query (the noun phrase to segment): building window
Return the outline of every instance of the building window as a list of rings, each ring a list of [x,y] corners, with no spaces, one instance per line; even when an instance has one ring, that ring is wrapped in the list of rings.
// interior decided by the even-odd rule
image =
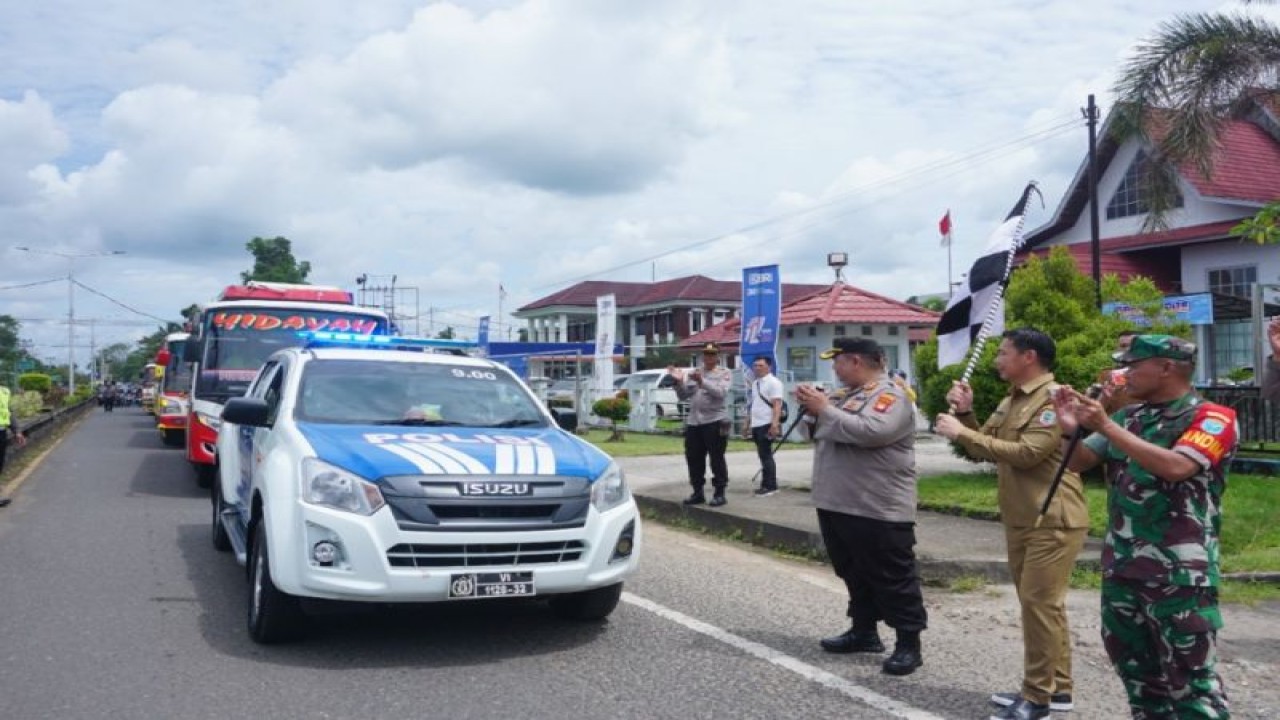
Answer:
[[[808,337],[816,337],[817,333],[817,326],[809,326],[808,331]]]
[[[790,339],[794,338],[794,333],[793,328],[784,328],[784,334],[785,338]]]
[[[787,370],[791,373],[794,380],[800,382],[816,380],[816,347],[789,347],[787,351]]]
[[[705,317],[703,311],[695,309],[689,310],[690,326],[690,334],[694,334],[700,332],[705,329],[704,321]]]
[[[868,325],[862,325],[860,331],[862,336],[873,336],[873,330],[872,326]]]
[[[1242,266],[1238,267],[1208,270],[1208,288],[1209,292],[1248,298],[1252,298],[1253,286],[1257,280],[1257,266]]]
[[[1216,323],[1212,326],[1212,372],[1218,378],[1222,378],[1235,369],[1254,366],[1252,323],[1248,320]],[[1251,298],[1257,278],[1257,266],[1241,266],[1208,270],[1208,288],[1210,292],[1247,298]]]
[[[833,328],[833,335],[836,337],[841,337],[845,336],[845,326],[841,325],[834,325]]]
[[[900,330],[899,326],[891,325],[887,327],[887,334],[890,336],[898,336]]]
[[[1150,174],[1149,163],[1145,152],[1139,151],[1127,170],[1121,182],[1106,208],[1106,216],[1108,220],[1128,217],[1145,214],[1150,210],[1149,195]],[[1173,203],[1173,207],[1183,207],[1183,198],[1179,193]]]
[[[892,370],[901,368],[899,350],[898,345],[886,345],[881,347],[885,355],[885,362],[888,369]]]

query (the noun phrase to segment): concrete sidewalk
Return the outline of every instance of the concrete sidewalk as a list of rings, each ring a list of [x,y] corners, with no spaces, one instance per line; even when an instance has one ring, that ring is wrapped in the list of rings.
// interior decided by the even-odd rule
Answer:
[[[782,450],[776,454],[780,492],[765,498],[754,498],[750,481],[760,464],[754,452],[729,453],[727,457],[730,479],[726,505],[715,509],[705,506],[686,507],[681,502],[691,492],[682,455],[618,458],[636,500],[646,514],[664,520],[737,536],[754,544],[825,558],[825,550],[818,530],[816,514],[810,500],[812,450],[808,447]],[[1010,582],[1003,527],[997,522],[922,511],[917,515],[917,556],[921,574],[927,581],[941,581],[964,575],[979,575],[993,582]],[[918,473],[922,476],[947,472],[993,472],[993,465],[974,464],[952,456],[948,443],[934,436],[920,435],[916,447]],[[1098,566],[1101,547],[1099,539],[1089,538],[1078,562],[1081,566]]]

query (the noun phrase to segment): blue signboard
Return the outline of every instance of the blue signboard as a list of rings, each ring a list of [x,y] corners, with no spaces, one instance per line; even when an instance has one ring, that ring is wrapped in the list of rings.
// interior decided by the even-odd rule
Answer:
[[[478,345],[487,356],[489,347],[489,336],[490,316],[485,315],[479,318],[478,337]]]
[[[1214,321],[1212,295],[1208,293],[1164,297],[1163,302],[1164,310],[1172,315],[1174,320],[1194,325],[1212,325]],[[1106,314],[1119,314],[1138,326],[1146,326],[1150,324],[1140,311],[1125,303],[1110,302],[1104,304],[1102,310]]]
[[[742,316],[739,354],[748,362],[760,355],[768,356],[776,369],[776,345],[779,332],[781,301],[781,290],[779,265],[744,268],[742,288]]]

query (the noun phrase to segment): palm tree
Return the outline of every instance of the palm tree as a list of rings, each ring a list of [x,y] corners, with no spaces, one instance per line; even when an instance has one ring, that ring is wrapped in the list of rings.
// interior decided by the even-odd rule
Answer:
[[[1144,230],[1164,228],[1164,217],[1177,200],[1176,167],[1191,162],[1205,177],[1211,177],[1222,121],[1233,116],[1252,94],[1280,92],[1280,28],[1263,19],[1241,14],[1209,13],[1178,16],[1160,26],[1155,35],[1141,43],[1126,65],[1115,87],[1118,107],[1112,125],[1121,138],[1139,136],[1157,148],[1150,160],[1149,192],[1151,209]]]

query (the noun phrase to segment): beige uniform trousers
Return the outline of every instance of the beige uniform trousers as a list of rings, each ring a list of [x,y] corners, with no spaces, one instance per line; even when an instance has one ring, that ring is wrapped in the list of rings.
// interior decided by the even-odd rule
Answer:
[[[1072,570],[1085,538],[1087,528],[1038,528],[1006,527],[1009,566],[1020,604],[1024,646],[1024,675],[1022,695],[1032,702],[1047,705],[1051,694],[1072,692],[1071,641],[1065,605],[1065,598]]]

